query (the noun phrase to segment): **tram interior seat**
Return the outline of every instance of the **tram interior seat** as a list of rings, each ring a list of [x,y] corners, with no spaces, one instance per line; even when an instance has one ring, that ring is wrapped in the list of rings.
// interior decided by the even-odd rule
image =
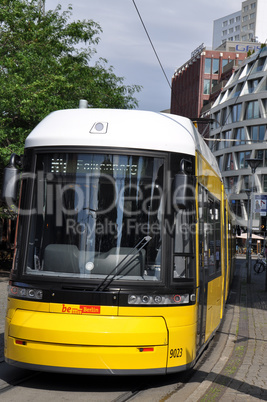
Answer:
[[[60,244],[50,244],[45,248],[44,257],[44,270],[47,271],[59,272],[74,273],[80,273],[79,266],[79,251],[76,245]]]
[[[145,250],[140,250],[133,258],[132,248],[122,247],[119,250],[115,247],[104,253],[99,253],[94,256],[94,267],[91,272],[94,274],[100,274],[109,275],[117,265],[119,267],[112,273],[117,274],[122,270],[121,274],[124,276],[126,275],[141,276],[143,275],[145,267],[145,260],[146,254]]]
[[[142,276],[145,268],[145,261],[146,253],[144,249],[135,254],[130,252],[132,252],[132,248],[122,247],[119,250],[115,247],[106,252],[102,253],[101,252],[94,254],[94,267],[91,272],[93,274],[109,275],[117,265],[119,267],[112,273],[117,274],[122,270],[120,274],[124,275]],[[90,252],[79,251],[76,245],[60,244],[50,244],[45,248],[44,257],[44,271],[60,272],[67,273],[80,273],[79,262],[82,256],[85,263],[90,261]]]

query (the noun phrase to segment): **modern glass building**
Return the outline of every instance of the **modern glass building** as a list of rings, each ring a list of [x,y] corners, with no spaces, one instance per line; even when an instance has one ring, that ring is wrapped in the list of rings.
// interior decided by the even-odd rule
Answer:
[[[267,4],[266,0],[244,0],[241,5],[241,10],[218,19],[213,22],[213,49],[217,49],[219,46],[227,41],[248,42],[246,41],[255,42],[264,42],[266,39],[266,22]]]
[[[238,221],[239,226],[247,227],[249,211],[248,206],[248,196],[245,189],[251,189],[255,195],[252,205],[253,216],[252,227],[254,231],[260,230],[262,220],[266,219],[267,181],[267,121],[266,117],[267,107],[267,46],[242,62],[241,66],[236,69],[210,110],[210,116],[215,121],[210,133],[209,146],[217,158],[228,194]],[[251,169],[246,160],[250,158],[260,158],[262,161],[256,171],[252,182]],[[261,208],[257,205],[255,201],[261,201]]]

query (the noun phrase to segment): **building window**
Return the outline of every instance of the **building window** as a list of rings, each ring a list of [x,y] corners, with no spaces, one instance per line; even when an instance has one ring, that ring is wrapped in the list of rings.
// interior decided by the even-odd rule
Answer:
[[[240,35],[236,35],[235,37],[235,41],[239,41],[240,39]]]
[[[252,101],[247,103],[246,115],[246,119],[255,119],[260,117],[259,106],[259,105],[258,101]]]
[[[219,128],[220,126],[220,112],[216,112],[213,117],[214,122],[213,123],[213,129]]]
[[[219,157],[217,161],[218,161],[219,168],[222,172],[223,168],[223,155]]]
[[[223,36],[227,35],[227,30],[224,30],[222,33]]]
[[[264,140],[266,127],[265,125],[261,125],[259,126],[255,126],[249,127],[249,132],[251,141],[256,142],[261,142]]]
[[[260,79],[257,79],[253,80],[249,80],[248,83],[248,93],[253,93],[256,89],[260,81]]]
[[[249,6],[247,5],[248,6],[244,6],[243,11],[244,12],[248,11],[249,10]]]
[[[204,79],[204,89],[203,93],[207,95],[210,94],[210,79]]]
[[[223,108],[225,109],[222,109],[221,121],[221,125],[224,126],[226,124],[227,114],[227,108]]]
[[[251,4],[251,9],[255,9],[256,7],[256,2],[255,2]]]
[[[249,23],[249,29],[253,30],[255,27],[255,23],[251,23],[250,25]]]
[[[261,161],[259,165],[257,166],[262,167],[263,167],[264,159],[264,151],[262,150],[258,150],[255,152],[255,156],[257,159],[261,159]]]
[[[222,68],[223,68],[228,64],[229,60],[227,59],[223,59],[222,62]]]
[[[227,171],[234,170],[233,157],[232,153],[228,154],[226,156],[225,170]]]
[[[234,89],[232,94],[232,98],[237,97],[239,96],[241,92],[243,87],[243,83],[241,83],[237,85]]]
[[[235,31],[240,31],[240,25],[238,25],[235,27]]]
[[[254,19],[255,17],[255,13],[251,13],[250,15],[250,19]]]
[[[230,28],[229,30],[229,34],[232,34],[234,30],[232,29],[234,28]]]
[[[205,61],[205,68],[204,73],[206,74],[210,74],[211,72],[211,58],[206,58]]]
[[[241,18],[242,17],[238,16],[236,18],[236,22],[239,22]]]
[[[212,68],[212,74],[218,74],[219,72],[219,59],[213,59]]]
[[[208,142],[208,145],[211,151],[213,152],[218,150],[218,145],[220,141],[220,136],[221,135],[217,134]]]
[[[249,17],[247,16],[249,15],[245,15],[243,18],[243,22],[247,21]]]
[[[230,142],[229,140],[231,137],[231,130],[227,131],[223,134],[223,136],[225,141],[223,141],[224,143],[224,148],[228,148],[230,146]],[[227,170],[229,170],[228,168]],[[233,170],[232,168],[231,170]]]
[[[222,26],[225,27],[228,25],[228,21],[224,21]]]
[[[248,175],[244,175],[243,178],[243,189],[248,189],[249,187],[249,177]]]
[[[235,135],[236,139],[235,144],[236,146],[245,144],[245,135],[244,128],[238,128],[236,132],[236,137]]]
[[[243,35],[242,37],[242,41],[246,41],[247,39],[247,35]]]
[[[248,164],[247,159],[251,158],[250,157],[251,152],[250,151],[248,152],[240,152],[236,155],[238,155],[238,169],[243,169],[248,167]]]
[[[241,112],[242,105],[240,104],[235,104],[232,108],[231,112],[232,116],[232,120],[233,124],[234,122],[238,122],[240,120]]]
[[[263,192],[267,192],[267,175],[263,175],[261,176],[262,178],[262,182]]]
[[[257,65],[256,71],[262,71],[265,63],[266,58],[263,57],[259,59]]]
[[[243,32],[244,31],[247,31],[248,30],[248,26],[246,25],[242,27]]]
[[[230,20],[230,24],[233,24],[234,22],[234,18],[231,18]]]
[[[236,193],[236,186],[238,181],[238,177],[230,177],[226,179],[226,189],[228,194],[235,193]]]

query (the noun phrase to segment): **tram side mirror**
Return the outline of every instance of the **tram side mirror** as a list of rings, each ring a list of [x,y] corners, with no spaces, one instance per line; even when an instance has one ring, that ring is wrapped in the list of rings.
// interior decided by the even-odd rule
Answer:
[[[20,169],[22,165],[21,157],[13,153],[10,158],[9,164],[5,167],[4,171],[2,189],[1,197],[3,202],[4,202],[9,206],[14,203],[17,199],[18,193],[19,177],[20,173]]]
[[[191,162],[183,159],[180,165],[180,172],[175,175],[172,185],[172,189],[173,205],[181,209],[188,209],[194,204],[195,200],[195,178],[192,174],[192,166]]]

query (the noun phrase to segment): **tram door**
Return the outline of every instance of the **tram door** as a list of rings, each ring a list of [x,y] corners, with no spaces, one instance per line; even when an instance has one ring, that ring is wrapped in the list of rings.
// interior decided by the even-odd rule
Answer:
[[[200,348],[203,343],[204,345],[205,337],[206,320],[207,308],[207,296],[208,274],[208,249],[207,226],[207,217],[208,197],[207,190],[201,185],[199,185],[198,192],[198,201],[199,215],[198,219],[199,223],[199,278],[198,313],[197,336],[197,348]]]

